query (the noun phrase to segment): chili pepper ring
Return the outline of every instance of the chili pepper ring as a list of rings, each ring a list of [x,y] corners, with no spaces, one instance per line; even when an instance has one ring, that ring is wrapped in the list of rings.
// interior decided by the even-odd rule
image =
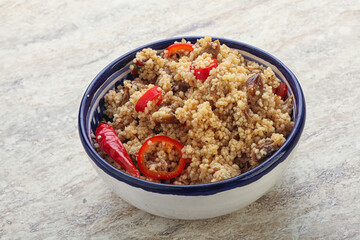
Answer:
[[[158,99],[158,102],[155,104],[159,106],[161,103],[163,99],[163,96],[161,91],[159,87],[156,86],[151,88],[142,95],[138,101],[135,107],[135,110],[138,112],[142,112],[144,111],[146,107],[148,102],[153,100]]]
[[[167,52],[167,57],[170,57],[172,55],[182,51],[186,51],[191,52],[193,49],[193,44],[183,43],[175,43],[177,44],[173,44],[166,48]]]
[[[183,145],[179,142],[169,137],[165,136],[155,136],[146,140],[140,149],[137,156],[137,161],[140,169],[142,173],[151,178],[156,179],[171,179],[177,177],[182,172],[185,167],[186,163],[186,159],[182,157],[182,153],[181,151],[183,147]],[[159,143],[160,142],[164,142],[171,145],[172,146],[174,146],[181,156],[180,157],[177,168],[173,171],[169,172],[165,171],[157,171],[151,170],[146,166],[145,161],[145,152],[149,149],[151,145],[155,143]]]

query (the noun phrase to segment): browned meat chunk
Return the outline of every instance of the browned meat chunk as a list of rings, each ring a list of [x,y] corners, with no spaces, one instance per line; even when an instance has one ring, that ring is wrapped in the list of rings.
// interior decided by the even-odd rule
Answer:
[[[158,123],[180,123],[178,119],[176,117],[174,113],[168,113],[170,114],[163,115],[160,117],[155,118],[154,121]]]
[[[261,111],[262,107],[257,104],[258,101],[261,97],[263,92],[263,88],[264,88],[261,76],[259,73],[258,73],[249,77],[246,84],[247,85],[248,105],[251,110],[255,113],[259,111]],[[260,91],[259,92],[261,93],[257,95],[256,92]]]
[[[249,79],[247,81],[247,91],[250,96],[255,96],[257,90],[259,90],[262,94],[263,89],[263,85],[261,77],[259,73],[258,73],[249,77]]]
[[[239,157],[239,156],[234,159],[234,163],[238,165],[241,171],[241,173],[247,172],[248,171],[255,167],[250,164],[249,159],[244,156]]]
[[[220,49],[220,44],[219,40],[217,40],[204,47],[204,48],[202,52],[203,54],[204,52],[208,53],[212,55],[212,58],[217,58],[218,53],[219,55]]]
[[[130,98],[130,94],[129,89],[130,88],[126,87],[125,86],[124,91],[120,105],[121,106],[125,104]]]
[[[286,112],[290,115],[291,115],[293,108],[293,102],[292,97],[287,98],[284,102],[284,108],[285,112]]]
[[[249,107],[248,104],[244,110],[242,110],[242,111],[246,118],[247,122],[248,123],[250,123],[248,124],[252,123],[252,119],[249,113]]]
[[[172,91],[174,92],[183,91],[181,92],[186,92],[190,87],[190,85],[186,83],[177,81],[172,85]]]
[[[269,157],[276,151],[279,149],[279,146],[275,144],[273,140],[267,139],[269,140],[264,140],[266,141],[261,144],[257,145],[252,151],[252,161],[257,161],[262,162],[266,160]],[[257,154],[256,151],[257,153],[256,149],[260,150],[259,151]]]

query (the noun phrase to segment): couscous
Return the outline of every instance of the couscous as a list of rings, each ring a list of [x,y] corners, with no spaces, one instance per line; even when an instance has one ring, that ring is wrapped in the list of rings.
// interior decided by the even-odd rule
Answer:
[[[95,145],[96,149],[103,158],[115,167],[134,176],[150,181],[171,184],[199,184],[219,181],[234,177],[259,165],[282,146],[294,125],[291,115],[293,109],[291,96],[286,98],[287,91],[286,86],[277,78],[272,70],[252,61],[247,60],[235,49],[230,48],[216,40],[212,41],[211,37],[206,37],[193,44],[185,41],[173,44],[163,51],[144,49],[136,54],[131,70],[134,80],[124,80],[122,85],[108,92],[104,97],[105,106],[106,124],[111,126],[115,130],[97,131]],[[109,150],[109,145],[105,146],[103,140],[108,140],[110,135],[119,139],[120,149],[126,155],[114,156],[114,151]],[[120,158],[126,158],[128,163],[124,164]],[[128,169],[126,164],[134,165]]]

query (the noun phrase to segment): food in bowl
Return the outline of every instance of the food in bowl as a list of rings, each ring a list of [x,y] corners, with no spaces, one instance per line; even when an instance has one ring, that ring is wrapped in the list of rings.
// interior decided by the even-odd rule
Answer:
[[[129,67],[136,57],[136,53],[147,48],[152,48],[160,53],[175,42],[182,42],[183,38],[194,44],[203,36],[197,37],[179,37],[157,41],[132,50],[113,61],[100,71],[85,91],[79,108],[78,127],[80,139],[92,165],[105,184],[113,190],[117,195],[130,204],[149,213],[167,218],[188,219],[201,219],[219,216],[233,212],[244,207],[258,199],[271,189],[282,177],[291,160],[295,156],[297,147],[304,128],[306,117],[306,102],[300,84],[296,77],[286,65],[268,53],[251,45],[229,39],[217,38],[221,44],[225,44],[230,48],[237,49],[246,60],[254,61],[264,66],[269,66],[276,75],[287,87],[287,98],[292,100],[293,107],[291,115],[294,125],[284,144],[268,158],[259,165],[246,172],[225,180],[201,184],[184,185],[164,184],[145,180],[143,172],[139,178],[116,168],[99,155],[94,146],[94,135],[100,122],[104,121],[105,116],[106,123],[102,124],[111,126],[112,119],[104,115],[104,96],[112,89],[117,89],[119,84],[123,84],[124,79],[132,80]],[[116,142],[113,137],[110,141],[103,144],[109,144],[110,150],[116,149],[112,142]],[[278,88],[275,93],[281,95],[286,87]],[[111,137],[110,128],[106,127],[105,135]],[[125,152],[115,151],[118,156],[126,156]],[[151,144],[146,144],[143,150],[152,151],[146,146]],[[136,164],[135,169],[140,172],[136,162],[130,164]],[[121,146],[117,145],[117,151],[122,150]],[[163,135],[154,135],[162,139]]]
[[[181,185],[189,185],[215,182],[231,178],[251,170],[266,160],[284,144],[294,125],[291,114],[293,109],[292,97],[287,97],[287,86],[276,77],[271,68],[263,66],[254,61],[245,59],[237,49],[230,48],[216,40],[212,41],[211,37],[205,37],[192,44],[184,40],[174,43],[163,51],[158,51],[148,48],[138,52],[131,68],[133,79],[125,80],[122,85],[108,92],[104,98],[106,123],[99,124],[95,138],[95,147],[99,154],[109,163],[120,170],[145,180],[161,183]]]

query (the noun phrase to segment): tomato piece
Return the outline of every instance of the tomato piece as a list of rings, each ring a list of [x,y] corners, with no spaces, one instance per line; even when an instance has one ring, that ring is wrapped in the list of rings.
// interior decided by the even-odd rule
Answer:
[[[208,77],[210,73],[210,70],[217,67],[218,65],[217,59],[216,58],[212,58],[212,62],[211,63],[208,67],[199,69],[193,68],[191,66],[191,70],[194,70],[194,74],[197,80],[205,81]]]
[[[186,159],[182,157],[182,153],[181,151],[183,147],[183,145],[179,142],[169,137],[165,136],[155,136],[146,140],[140,149],[137,156],[137,161],[140,169],[143,174],[151,178],[156,179],[171,179],[176,177],[181,174],[181,173],[185,167],[186,163]],[[175,148],[181,155],[176,169],[170,172],[166,171],[157,171],[151,170],[146,166],[144,157],[145,153],[150,147],[153,143],[161,143],[159,142],[164,142],[172,147],[176,147]]]
[[[138,112],[142,112],[144,111],[146,107],[148,102],[151,101],[158,99],[158,101],[156,105],[159,106],[161,103],[163,99],[162,91],[158,89],[160,88],[156,86],[151,88],[147,91],[146,91],[144,95],[142,95],[136,104],[135,109]]]
[[[285,83],[281,83],[275,90],[275,94],[279,96],[280,96],[280,97],[283,101],[287,93],[287,85]]]
[[[182,51],[186,51],[191,52],[193,49],[193,44],[183,43],[175,43],[177,44],[173,44],[166,48],[167,52],[167,53],[166,57],[168,58],[172,56],[174,54],[178,53]]]

